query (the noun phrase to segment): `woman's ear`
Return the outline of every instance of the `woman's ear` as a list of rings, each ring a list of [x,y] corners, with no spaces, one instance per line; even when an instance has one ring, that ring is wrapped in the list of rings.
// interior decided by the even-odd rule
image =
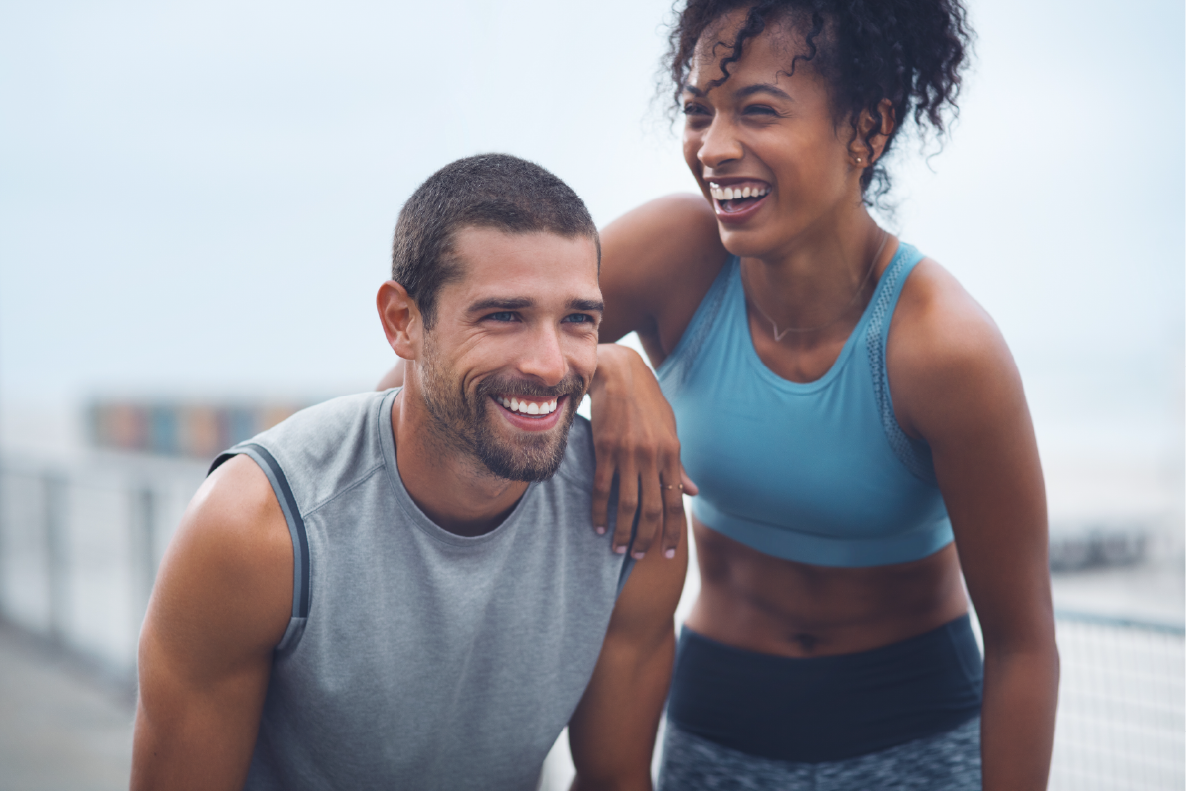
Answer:
[[[395,281],[389,280],[382,284],[377,295],[377,307],[389,344],[398,356],[406,360],[414,360],[418,358],[422,337],[422,318],[415,300],[410,297],[404,287]]]
[[[881,99],[877,108],[880,115],[880,129],[876,129],[879,123],[869,111],[862,111],[858,125],[850,145],[850,154],[857,168],[862,169],[870,167],[881,157],[887,142],[895,127],[894,108],[890,99]]]

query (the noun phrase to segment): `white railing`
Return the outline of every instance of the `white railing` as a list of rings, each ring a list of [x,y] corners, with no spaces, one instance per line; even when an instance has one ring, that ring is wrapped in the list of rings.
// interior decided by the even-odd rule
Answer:
[[[117,676],[133,679],[138,634],[161,555],[184,509],[202,479],[202,466],[169,460],[162,464],[113,455],[79,464],[45,465],[7,460],[0,470],[0,618],[84,657]]]

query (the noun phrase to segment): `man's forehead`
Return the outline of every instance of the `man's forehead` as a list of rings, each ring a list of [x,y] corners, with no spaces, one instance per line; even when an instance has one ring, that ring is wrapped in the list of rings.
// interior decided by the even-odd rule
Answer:
[[[592,238],[581,235],[565,236],[551,232],[510,233],[497,229],[481,227],[467,227],[459,231],[454,237],[453,254],[460,268],[460,277],[445,287],[460,297],[480,292],[485,296],[512,299],[528,298],[531,294],[558,296],[554,292],[593,292],[593,296],[599,296],[596,243]]]
[[[596,244],[592,237],[580,234],[569,235],[550,230],[510,231],[497,227],[481,225],[465,225],[452,233],[452,247],[455,253],[474,255],[486,251],[497,251],[536,250],[542,247],[572,247],[579,248],[588,245],[595,250]]]

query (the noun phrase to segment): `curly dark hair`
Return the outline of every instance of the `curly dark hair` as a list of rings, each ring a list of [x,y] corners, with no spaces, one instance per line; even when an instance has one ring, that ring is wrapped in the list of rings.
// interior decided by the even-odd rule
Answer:
[[[720,42],[729,53],[720,62],[723,74],[713,87],[729,79],[729,66],[741,59],[746,41],[761,34],[770,23],[787,23],[803,36],[805,47],[792,58],[788,73],[793,73],[799,61],[808,62],[829,84],[836,122],[850,121],[855,139],[862,112],[868,112],[875,123],[862,139],[872,163],[872,140],[884,120],[879,105],[884,98],[892,102],[894,126],[879,160],[863,170],[861,188],[866,204],[874,205],[890,190],[890,179],[883,162],[905,120],[912,118],[924,139],[929,130],[941,141],[947,131],[946,112],[958,117],[957,100],[962,83],[961,72],[968,62],[973,34],[960,0],[732,0],[688,0],[671,29],[665,66],[675,84],[674,97],[677,111],[699,39],[727,13],[747,8],[746,16],[733,42]]]

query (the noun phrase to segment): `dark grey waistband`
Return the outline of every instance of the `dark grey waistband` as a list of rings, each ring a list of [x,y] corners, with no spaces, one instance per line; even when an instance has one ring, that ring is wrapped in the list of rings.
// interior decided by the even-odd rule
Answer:
[[[680,640],[668,708],[668,718],[685,731],[745,753],[788,761],[819,762],[854,757],[955,728],[979,714],[983,671],[969,617],[965,615],[928,633],[867,652],[802,659],[756,653],[722,644],[684,628]]]

